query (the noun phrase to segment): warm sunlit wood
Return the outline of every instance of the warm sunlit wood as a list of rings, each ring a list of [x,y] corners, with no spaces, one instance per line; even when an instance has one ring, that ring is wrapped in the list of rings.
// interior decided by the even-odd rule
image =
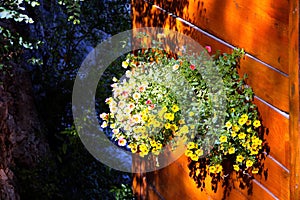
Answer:
[[[300,33],[299,29],[300,17],[299,13],[300,5],[299,1],[295,0],[296,1],[290,1],[289,11],[290,15],[289,22],[289,68],[290,74],[289,78],[290,80],[289,84],[290,106],[290,136],[291,166],[291,182],[290,186],[291,194],[291,199],[300,199],[300,129],[300,111],[299,100],[300,102],[299,93],[300,73],[299,68],[300,63],[299,56],[299,37]]]
[[[268,178],[256,176],[252,195],[248,195],[247,191],[236,188],[232,190],[228,199],[300,199],[300,150],[299,145],[300,141],[299,124],[299,1],[295,0],[288,1],[284,0],[277,1],[273,0],[262,1],[228,0],[222,1],[174,0],[170,1],[154,0],[152,4],[141,1],[133,2],[133,27],[148,27],[154,26],[167,28],[181,32],[193,38],[203,46],[210,45],[214,54],[217,49],[227,53],[231,51],[230,45],[237,46],[245,49],[250,55],[241,61],[240,74],[246,73],[250,76],[246,81],[253,89],[257,97],[254,102],[258,106],[264,126],[268,129],[268,135],[265,135],[271,150],[270,155],[265,162],[265,166],[268,170]],[[199,190],[188,176],[187,160],[184,156],[168,167],[146,176],[148,193],[148,199],[159,199],[160,195],[167,199],[175,199],[180,196],[190,199],[222,199],[223,191],[221,186],[217,193],[211,192],[209,185],[204,192]],[[191,23],[191,25],[183,21],[168,13],[172,13]],[[212,35],[201,33],[202,30]],[[258,59],[253,59],[252,55]]]

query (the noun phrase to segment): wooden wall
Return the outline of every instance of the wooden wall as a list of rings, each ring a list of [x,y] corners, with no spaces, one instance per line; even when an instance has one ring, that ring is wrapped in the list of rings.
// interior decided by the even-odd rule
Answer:
[[[270,147],[270,153],[265,162],[265,166],[268,170],[268,176],[267,180],[263,177],[255,177],[252,195],[248,195],[246,190],[242,190],[237,187],[232,190],[228,199],[300,199],[300,177],[300,165],[299,106],[299,0],[216,0],[152,0],[146,1],[132,1],[133,27],[163,27],[178,31],[187,35],[198,41],[203,46],[210,45],[214,51],[230,52],[233,47],[244,48],[247,54],[241,63],[240,74],[247,73],[249,77],[247,82],[253,89],[256,95],[255,102],[261,114],[264,126],[268,128],[269,133],[266,137]],[[134,180],[134,191],[142,199],[222,199],[224,193],[220,185],[217,193],[212,192],[208,186],[205,191],[200,191],[188,175],[187,158],[183,155],[179,160],[167,167],[152,173],[142,174],[136,174]]]

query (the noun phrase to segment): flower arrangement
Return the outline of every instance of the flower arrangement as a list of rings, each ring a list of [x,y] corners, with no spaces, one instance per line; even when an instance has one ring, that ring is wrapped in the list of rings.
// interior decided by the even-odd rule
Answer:
[[[105,100],[108,105],[111,113],[102,113],[100,116],[103,121],[101,128],[111,127],[113,134],[113,138],[118,141],[118,146],[127,146],[132,153],[137,153],[142,157],[152,154],[157,157],[165,146],[171,144],[172,148],[176,148],[178,138],[186,143],[185,155],[190,159],[189,167],[191,171],[190,176],[197,182],[200,187],[204,187],[203,181],[208,173],[212,178],[213,186],[216,190],[216,184],[221,178],[227,177],[230,172],[234,171],[242,177],[246,174],[250,176],[253,174],[262,173],[262,166],[261,162],[264,157],[266,149],[266,143],[263,139],[262,133],[263,129],[256,106],[253,102],[253,90],[245,83],[246,75],[241,79],[237,72],[238,60],[244,55],[244,51],[240,49],[235,49],[232,54],[224,54],[215,56],[213,62],[222,78],[225,90],[226,100],[224,109],[226,110],[225,121],[221,128],[212,133],[215,137],[214,143],[210,145],[210,149],[206,150],[203,137],[211,131],[210,125],[214,123],[211,117],[213,104],[208,86],[194,61],[189,57],[172,56],[168,53],[160,49],[139,50],[138,55],[129,54],[122,63],[122,67],[127,69],[125,76],[120,79],[113,78],[112,91],[113,95]],[[193,91],[182,96],[188,96],[191,98],[182,98],[177,91],[183,91],[181,86],[188,84],[187,91]],[[206,47],[206,53],[211,51],[211,47]]]
[[[105,129],[108,125],[112,130],[113,136],[118,142],[118,146],[125,146],[127,143],[132,153],[137,153],[142,157],[151,153],[154,155],[159,155],[163,147],[170,144],[175,148],[176,138],[180,138],[192,131],[195,127],[190,119],[186,120],[182,115],[184,113],[194,117],[198,104],[186,106],[182,102],[189,101],[193,91],[185,95],[190,98],[185,100],[181,97],[181,102],[178,102],[178,96],[182,94],[175,94],[180,90],[175,87],[182,89],[184,82],[173,78],[180,75],[180,66],[182,66],[183,61],[168,58],[166,54],[157,53],[157,51],[145,51],[142,58],[130,54],[128,55],[126,60],[122,62],[122,67],[127,69],[125,76],[120,80],[113,78],[114,83],[111,85],[113,94],[112,97],[107,98],[106,101],[110,109],[110,113],[103,113],[99,116],[103,121],[101,127]],[[155,60],[156,61],[148,61],[146,60]],[[181,110],[185,107],[185,111]]]

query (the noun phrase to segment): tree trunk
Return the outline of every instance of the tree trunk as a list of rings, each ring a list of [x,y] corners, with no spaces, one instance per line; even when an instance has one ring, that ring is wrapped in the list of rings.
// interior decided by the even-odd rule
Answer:
[[[42,157],[46,156],[49,152],[49,147],[43,135],[42,127],[35,107],[32,89],[31,81],[28,75],[24,71],[19,69],[19,70],[13,70],[12,77],[8,75],[0,77],[3,83],[0,87],[0,199],[6,200],[11,199],[11,200],[20,199],[18,192],[17,178],[15,176],[12,169],[17,166],[23,168],[34,167]]]

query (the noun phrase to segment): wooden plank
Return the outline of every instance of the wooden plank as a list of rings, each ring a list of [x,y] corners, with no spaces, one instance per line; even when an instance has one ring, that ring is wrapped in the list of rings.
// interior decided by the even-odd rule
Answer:
[[[282,166],[277,164],[275,160],[274,160],[269,157],[267,157],[267,158],[264,162],[265,169],[269,170],[268,171],[268,175],[266,180],[264,176],[260,177],[261,176],[255,176],[255,179],[276,196],[280,199],[288,199],[290,198],[289,187],[290,176],[289,172],[285,170]]]
[[[254,0],[250,2],[247,0],[197,0],[191,1],[174,0],[170,1],[158,0],[153,0],[154,4],[159,6],[190,22],[216,36],[236,46],[239,46],[244,48],[253,55],[258,58],[284,72],[288,74],[288,0],[267,0],[263,1],[259,0]]]
[[[242,63],[241,72],[247,70],[251,72],[251,75],[249,76],[248,83],[253,87],[255,92],[260,94],[258,96],[270,103],[272,103],[276,107],[287,112],[289,111],[288,88],[289,85],[288,78],[283,75],[260,63],[254,62],[251,58],[247,58],[241,62],[244,63],[248,62],[248,66]],[[135,22],[134,27],[155,26],[159,26],[173,29],[184,33],[192,37],[202,44],[211,46],[215,49],[219,49],[224,52],[229,52],[230,48],[190,27],[178,20],[177,20],[163,12],[157,8],[148,6],[141,2],[137,3],[137,7],[133,6],[134,18]],[[270,168],[268,181],[260,180],[263,187],[258,184],[254,184],[254,190],[255,196],[248,198],[259,199],[273,199],[277,196],[283,199],[288,199],[289,197],[288,187],[289,183],[289,176],[285,169],[273,161],[268,159],[267,161]],[[182,174],[179,169],[173,171],[169,167],[163,170],[171,170],[166,173],[160,173],[160,178],[164,177],[166,180],[173,179],[164,186],[160,186],[164,190],[169,191],[165,188],[169,185],[175,184],[176,180],[174,177],[179,178]],[[273,123],[274,134],[281,134],[281,138],[287,139],[285,134],[287,121],[285,119],[282,124],[286,124],[281,128],[276,128]],[[180,179],[184,185],[190,185],[189,179]],[[208,192],[202,197],[206,200],[208,196],[214,196]],[[271,76],[259,75],[259,70],[264,73],[271,74]],[[266,110],[264,119],[268,119],[270,113]],[[279,119],[283,119],[275,115],[274,119],[281,123]],[[274,148],[276,143],[280,141],[275,139],[272,141]],[[278,155],[279,150],[273,156],[281,157],[282,154]],[[283,161],[279,161],[285,163],[287,159],[285,154]],[[142,9],[139,9],[138,4],[142,4]],[[277,85],[280,87],[272,87],[269,85]],[[287,149],[289,148],[281,146],[281,149]],[[269,194],[265,189],[272,191]],[[271,124],[271,119],[266,121]],[[259,79],[258,77],[266,79],[263,80]],[[218,199],[218,195],[214,198]],[[187,191],[192,190],[192,187]],[[251,68],[252,65],[256,66]],[[276,195],[273,195],[273,191]]]
[[[224,191],[220,184],[217,193],[215,193],[208,187],[203,191],[197,188],[194,182],[188,175],[189,172],[187,166],[188,162],[186,157],[182,156],[180,159],[166,168],[160,170],[155,173],[151,173],[147,175],[148,189],[152,191],[148,192],[147,199],[162,199],[158,197],[160,196],[166,199],[175,199],[179,197],[186,199],[222,199]],[[238,182],[235,183],[235,189],[232,190],[227,198],[228,199],[289,199],[289,184],[288,180],[289,176],[287,173],[283,176],[282,169],[278,166],[274,165],[270,159],[267,159],[265,163],[266,166],[269,170],[269,176],[268,180],[264,180],[263,178],[257,177],[257,181],[254,182],[253,187],[253,195],[248,195],[246,190],[241,190],[238,186]],[[209,186],[210,180],[209,176],[206,181],[206,185]],[[154,186],[149,188],[152,183]],[[156,192],[152,189],[155,188]]]
[[[289,84],[290,92],[289,90],[290,98],[290,133],[291,165],[291,186],[290,184],[291,199],[300,199],[300,131],[300,111],[299,100],[300,102],[299,94],[300,74],[299,65],[300,59],[299,50],[300,46],[299,45],[300,29],[299,25],[300,21],[300,6],[299,0],[290,0],[289,11],[289,65],[290,74],[289,78],[290,80]]]
[[[252,195],[248,195],[247,190],[248,189],[238,189],[243,195],[246,195],[248,200],[256,200],[260,199],[265,200],[279,200],[279,198],[274,195],[263,186],[259,183],[258,182],[254,182],[253,185]],[[234,184],[237,189],[239,186],[239,182],[238,181],[234,181]]]
[[[283,111],[288,112],[289,108],[288,91],[288,77],[285,76],[269,68],[262,64],[255,61],[247,56],[246,55],[245,60],[241,61],[241,66],[239,70],[239,74],[242,75],[246,73],[249,77],[246,82],[252,87],[255,94],[269,103],[273,105]]]
[[[188,163],[187,158],[183,156],[166,168],[160,170],[155,173],[152,173],[149,178],[150,182],[154,184],[154,187],[157,192],[151,192],[152,196],[148,196],[148,199],[159,199],[157,193],[165,199],[178,199],[178,198],[190,200],[196,200],[207,199],[218,200],[223,198],[223,192],[224,192],[220,182],[217,193],[214,192],[208,187],[203,191],[196,187],[196,185],[192,178],[189,177],[189,172],[187,167]],[[233,189],[230,193],[227,199],[238,199],[240,200],[247,199],[247,197],[243,195],[240,191]],[[209,176],[206,181],[206,185],[209,186],[211,181]],[[153,190],[153,188],[150,189]]]
[[[267,133],[265,133],[264,137],[267,141],[269,146],[270,146],[270,155],[275,159],[282,164],[287,168],[290,169],[289,148],[289,133],[288,135],[289,127],[289,121],[287,117],[272,108],[268,105],[257,98],[255,98],[254,102],[258,107],[259,112],[261,117],[262,117],[262,124],[268,129]]]
[[[261,63],[257,62],[251,58],[247,57],[241,62],[241,66],[240,73],[248,73],[249,75],[248,82],[251,86],[256,94],[261,98],[283,111],[288,112],[289,108],[288,92],[288,78],[285,76],[275,71]],[[229,52],[232,50],[230,48],[216,40],[203,34],[197,30],[180,21],[180,20],[173,17],[153,6],[144,2],[140,1],[133,7],[133,13],[134,27],[150,27],[157,26],[179,31],[180,32],[190,36],[198,42],[203,46],[208,45],[212,46],[213,51],[220,50],[223,52]]]

